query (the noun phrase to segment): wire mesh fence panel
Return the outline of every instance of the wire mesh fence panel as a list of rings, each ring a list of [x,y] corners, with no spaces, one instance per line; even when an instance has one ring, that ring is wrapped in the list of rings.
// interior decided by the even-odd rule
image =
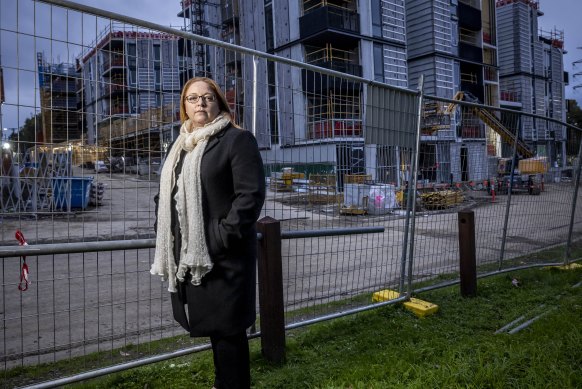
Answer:
[[[467,104],[472,102],[459,95],[453,100],[426,99],[423,121],[424,155],[419,166],[419,174],[422,180],[424,170],[430,170],[432,179],[426,181],[428,188],[419,185],[419,190],[429,192],[420,194],[423,209],[440,208],[455,211],[460,207],[470,207],[475,212],[477,261],[483,265],[492,263],[496,266],[484,266],[481,271],[489,271],[497,267],[528,263],[541,260],[531,253],[567,242],[575,186],[573,176],[576,166],[566,167],[565,138],[565,125],[558,125],[553,121],[530,117],[489,107]],[[538,128],[555,128],[554,136],[534,140],[528,137],[523,128],[534,122]],[[443,139],[453,133],[461,141],[443,146]],[[432,223],[421,218],[417,223],[417,234],[423,232],[423,225]],[[456,222],[456,216],[451,214],[447,221],[452,225]],[[450,176],[450,181],[438,181],[438,177]],[[442,220],[437,220],[434,226],[445,226]],[[559,254],[553,259],[558,262],[564,259]],[[450,263],[454,271],[454,253]],[[505,262],[517,258],[518,262],[513,261]],[[415,256],[414,261],[420,260]]]
[[[163,159],[180,129],[181,88],[192,76],[210,76],[221,86],[236,122],[256,136],[265,168],[267,195],[261,215],[280,220],[282,231],[317,230],[362,227],[383,227],[385,232],[282,240],[285,323],[292,324],[372,304],[371,292],[388,288],[402,292],[409,273],[414,289],[429,280],[458,277],[459,246],[457,212],[470,207],[475,213],[479,272],[538,260],[532,253],[567,242],[575,187],[575,167],[567,169],[562,124],[476,104],[470,94],[457,93],[450,99],[423,96],[422,107],[420,93],[362,79],[361,46],[351,39],[340,45],[312,42],[305,45],[304,63],[295,60],[297,52],[284,48],[278,58],[268,55],[269,42],[243,45],[240,26],[253,25],[241,8],[239,17],[223,15],[224,23],[212,22],[228,9],[204,13],[192,2],[183,2],[182,16],[188,19],[188,32],[88,10],[79,5],[58,6],[26,0],[0,2],[0,55],[5,95],[1,115],[5,147],[2,152],[0,246],[7,249],[17,244],[15,233],[20,230],[30,245],[145,239],[154,237],[155,205]],[[2,357],[4,377],[12,377],[13,367],[80,359],[80,372],[193,344],[173,319],[167,285],[148,273],[155,253],[150,248],[32,256],[27,259],[31,283],[27,291],[18,290],[23,260],[11,257],[2,258]],[[358,20],[350,8],[330,20],[349,30]],[[405,53],[387,49],[380,52],[398,62]],[[572,232],[579,236],[580,209],[576,207]],[[406,74],[394,74],[395,85],[405,85]],[[235,46],[208,40],[208,36],[239,45]],[[206,18],[207,29],[200,29],[201,18]],[[413,197],[416,213],[411,215]]]

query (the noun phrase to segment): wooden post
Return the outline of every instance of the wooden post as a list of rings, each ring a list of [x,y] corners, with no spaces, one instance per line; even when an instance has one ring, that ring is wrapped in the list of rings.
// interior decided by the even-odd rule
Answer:
[[[458,216],[459,244],[460,254],[460,285],[461,295],[464,297],[472,297],[476,296],[476,287],[477,283],[476,270],[475,228],[473,211],[459,211]]]
[[[282,271],[281,242],[281,233],[279,221],[267,216],[257,221],[257,231],[262,234],[262,238],[258,243],[258,268],[261,346],[263,355],[269,362],[281,363],[285,362],[285,339]]]

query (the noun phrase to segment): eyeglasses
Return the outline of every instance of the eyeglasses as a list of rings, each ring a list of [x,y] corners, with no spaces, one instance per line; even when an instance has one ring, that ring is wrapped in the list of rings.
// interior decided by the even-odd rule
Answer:
[[[199,95],[193,94],[194,95],[189,95],[185,97],[186,101],[191,104],[195,104],[201,99],[205,102],[212,103],[216,101],[216,96],[212,94]]]

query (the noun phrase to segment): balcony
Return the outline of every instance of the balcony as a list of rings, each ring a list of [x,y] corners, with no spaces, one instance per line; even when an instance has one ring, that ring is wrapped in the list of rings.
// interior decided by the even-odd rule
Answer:
[[[300,27],[300,37],[307,43],[315,43],[328,42],[334,39],[346,39],[357,42],[360,31],[359,20],[359,13],[350,10],[329,6],[324,6],[315,9],[306,14],[299,19]]]
[[[121,54],[115,54],[111,53],[113,54],[105,54],[103,57],[103,75],[105,75],[111,71],[116,68],[121,69],[123,69],[124,65],[124,55],[120,53]]]
[[[479,63],[483,63],[483,53],[481,48],[476,46],[471,43],[466,43],[462,41],[459,44],[459,57],[466,60]]]
[[[357,76],[362,76],[362,67],[357,62],[359,55],[357,50],[345,50],[334,47],[328,43],[323,47],[311,46],[305,45],[306,52],[305,61],[309,64]]]
[[[460,1],[458,5],[458,9],[457,13],[459,21],[459,27],[468,29],[474,31],[480,31],[482,27],[481,15],[481,11],[478,7],[478,4],[474,4],[470,5],[465,2]]]
[[[337,92],[343,92],[356,93],[361,91],[362,87],[361,83],[356,82],[337,77],[331,76],[305,69],[302,69],[302,86],[304,92],[321,93],[330,90]],[[354,76],[355,75],[361,76],[361,66],[357,65],[353,65],[353,68],[347,70],[353,71]],[[355,74],[355,73],[359,72],[359,74]]]
[[[360,119],[327,119],[308,123],[308,139],[321,139],[355,137],[362,137],[362,124]]]
[[[362,66],[360,65],[345,62],[341,61],[327,61],[321,60],[317,61],[310,63],[310,64],[324,68],[337,71],[348,74],[361,77],[362,75]]]

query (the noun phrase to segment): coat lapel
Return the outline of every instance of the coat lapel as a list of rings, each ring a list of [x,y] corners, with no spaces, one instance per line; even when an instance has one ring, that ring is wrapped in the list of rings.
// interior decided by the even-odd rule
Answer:
[[[212,137],[214,138],[210,139],[206,146],[205,150],[203,155],[207,153],[219,143],[219,138],[217,137]]]
[[[215,136],[210,139],[207,144],[203,155],[207,153],[219,143],[221,139],[224,135],[227,130],[229,130],[229,126]]]

